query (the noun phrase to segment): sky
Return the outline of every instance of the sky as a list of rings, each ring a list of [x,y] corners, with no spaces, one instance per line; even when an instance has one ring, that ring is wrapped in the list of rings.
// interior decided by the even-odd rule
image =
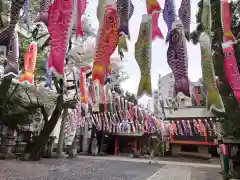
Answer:
[[[126,91],[136,94],[138,86],[140,79],[140,72],[139,67],[135,59],[134,54],[134,45],[137,39],[140,25],[141,21],[142,15],[147,13],[146,7],[145,0],[132,0],[134,7],[134,12],[131,18],[129,23],[129,27],[131,39],[128,43],[128,52],[125,53],[124,70],[128,73],[129,78],[120,85]],[[167,62],[167,52],[168,44],[166,44],[164,40],[158,38],[153,41],[152,46],[152,61],[151,70],[152,90],[157,89],[157,84],[159,73],[163,76],[171,72],[171,70]],[[191,81],[196,81],[202,76],[201,69],[201,58],[200,49],[199,45],[194,45],[191,43],[187,43],[188,59],[188,74]],[[97,29],[98,25],[98,20],[96,14],[98,0],[91,0],[87,7],[87,13],[89,16],[92,27]],[[195,17],[197,10],[197,4],[200,0],[191,0],[191,32],[196,28],[196,21]],[[158,24],[164,36],[166,36],[167,31],[167,27],[165,23],[161,13]],[[140,99],[140,103],[146,104],[152,98],[150,98],[145,95]],[[175,0],[177,10],[177,14],[181,1],[181,0]],[[158,0],[158,1],[163,9],[165,0]]]

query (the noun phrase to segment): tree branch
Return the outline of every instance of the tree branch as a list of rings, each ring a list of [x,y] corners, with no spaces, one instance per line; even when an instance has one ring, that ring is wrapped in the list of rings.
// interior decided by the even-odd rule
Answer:
[[[17,89],[19,86],[19,84],[17,84],[14,89],[10,95],[7,99],[6,101],[10,99],[14,94],[14,93]]]
[[[7,77],[3,79],[0,86],[0,116],[4,115],[3,114],[3,105],[7,97],[7,94],[9,89],[12,82],[12,77]]]
[[[76,107],[77,100],[71,100],[64,103],[64,108],[73,109],[77,108]]]
[[[42,51],[45,47],[49,46],[50,40],[50,36],[44,43],[41,47],[40,50]]]
[[[56,77],[53,77],[53,80],[57,93],[60,93],[60,87],[58,81]]]

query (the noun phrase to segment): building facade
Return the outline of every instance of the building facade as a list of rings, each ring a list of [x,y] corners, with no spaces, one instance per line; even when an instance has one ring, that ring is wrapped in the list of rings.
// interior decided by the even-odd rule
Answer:
[[[174,74],[172,72],[162,77],[160,73],[159,75],[157,89],[153,91],[153,102],[154,112],[155,116],[165,116],[175,110],[179,108],[182,108],[194,105],[192,104],[193,88],[196,88],[198,93],[201,91],[199,90],[202,85],[202,83],[201,79],[196,82],[190,82],[190,89],[191,97],[186,96],[182,93],[177,93],[179,94],[175,97],[174,87],[175,77],[174,79]]]

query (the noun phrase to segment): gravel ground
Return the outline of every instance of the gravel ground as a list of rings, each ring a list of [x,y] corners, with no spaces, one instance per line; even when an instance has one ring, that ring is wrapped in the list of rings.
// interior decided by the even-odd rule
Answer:
[[[82,159],[80,158],[68,159],[62,158],[64,159],[44,159],[40,161],[36,162],[23,162],[14,160],[8,161],[0,161],[0,180],[156,180],[203,180],[221,180],[221,176],[219,174],[220,169],[214,168],[196,168],[188,166],[182,166],[151,164],[136,162],[110,161],[106,160]]]
[[[67,159],[45,159],[38,162],[31,162],[9,161],[0,161],[0,180],[63,180],[131,180],[135,179],[140,180],[144,180],[150,176],[163,166],[161,165],[150,165],[142,163],[127,162],[105,161],[97,160],[93,160]]]

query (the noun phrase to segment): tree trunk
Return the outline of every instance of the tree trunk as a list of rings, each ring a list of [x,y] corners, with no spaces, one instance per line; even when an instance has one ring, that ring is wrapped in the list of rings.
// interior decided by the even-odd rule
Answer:
[[[64,106],[63,96],[64,95],[60,94],[57,99],[56,106],[54,110],[50,119],[44,127],[42,131],[38,137],[36,139],[33,144],[32,148],[30,152],[31,152],[29,159],[32,160],[39,160],[41,157],[41,151],[48,141],[48,139],[55,126],[56,125],[61,114]]]
[[[5,77],[2,81],[2,82],[0,86],[0,116],[4,115],[3,114],[4,108],[3,106],[4,102],[7,98],[7,94],[9,89],[12,82],[12,77]]]
[[[62,154],[63,145],[64,137],[64,133],[66,125],[68,112],[68,109],[69,108],[65,107],[63,112],[61,125],[60,130],[58,142],[57,149],[57,154],[60,155]]]

